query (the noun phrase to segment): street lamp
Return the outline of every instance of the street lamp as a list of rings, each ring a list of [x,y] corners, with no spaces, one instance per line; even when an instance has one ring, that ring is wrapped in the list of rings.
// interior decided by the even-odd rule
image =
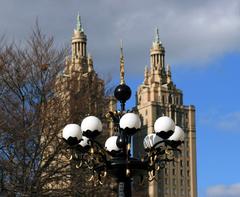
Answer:
[[[144,157],[140,158],[135,158],[131,153],[131,140],[132,136],[141,130],[141,123],[140,118],[137,113],[125,111],[125,104],[131,95],[131,88],[125,84],[124,77],[124,68],[123,61],[121,61],[121,75],[120,73],[121,83],[115,88],[114,95],[121,105],[121,111],[110,112],[106,115],[113,121],[116,134],[108,138],[103,146],[96,140],[97,136],[101,134],[103,129],[101,121],[96,116],[89,116],[83,119],[81,125],[73,124],[69,124],[64,127],[62,135],[67,144],[74,150],[74,154],[70,157],[77,161],[76,168],[85,167],[92,171],[92,175],[89,180],[102,184],[102,179],[107,175],[116,178],[118,182],[118,196],[131,197],[131,186],[132,178],[138,176],[142,178],[147,175],[149,181],[154,180],[157,171],[164,167],[166,163],[174,160],[174,156],[180,152],[178,146],[182,144],[184,139],[184,132],[180,127],[176,126],[173,120],[166,116],[159,117],[154,124],[154,129],[153,133],[149,134],[144,138],[143,145],[146,153]]]

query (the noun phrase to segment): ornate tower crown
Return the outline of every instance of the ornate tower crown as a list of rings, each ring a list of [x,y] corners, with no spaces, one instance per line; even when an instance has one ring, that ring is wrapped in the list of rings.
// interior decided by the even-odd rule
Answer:
[[[76,29],[74,29],[74,32],[72,38],[72,62],[75,62],[78,66],[85,67],[87,67],[83,65],[86,64],[87,60],[87,36],[85,35],[81,21],[80,15],[78,13],[77,18],[77,22]],[[84,70],[87,70],[83,68],[81,68]]]
[[[159,31],[157,27],[156,29],[154,42],[152,44],[151,51],[150,49],[151,61],[151,65],[155,67],[159,67],[163,68],[165,63],[164,59],[165,55],[165,50],[163,46],[162,45],[161,40],[160,42]]]

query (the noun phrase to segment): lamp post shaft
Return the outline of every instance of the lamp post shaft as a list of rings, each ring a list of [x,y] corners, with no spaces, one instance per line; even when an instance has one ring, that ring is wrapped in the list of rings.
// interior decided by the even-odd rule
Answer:
[[[118,183],[118,197],[131,197],[132,195],[131,184],[131,180],[130,178],[126,178],[123,180],[119,180]]]
[[[125,102],[121,102],[121,112],[124,112],[125,110]]]

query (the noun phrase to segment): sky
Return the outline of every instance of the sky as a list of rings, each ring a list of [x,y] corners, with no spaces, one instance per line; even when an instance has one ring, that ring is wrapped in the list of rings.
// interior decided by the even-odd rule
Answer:
[[[119,62],[119,50],[120,40],[123,39],[126,73],[126,80],[134,92],[143,80],[144,67],[149,64],[149,50],[153,41],[155,28],[159,27],[160,37],[166,51],[166,62],[172,66],[172,76],[174,83],[184,92],[184,101],[186,105],[192,104],[196,106],[197,136],[197,155],[198,193],[199,197],[240,197],[240,158],[239,154],[240,146],[239,140],[240,136],[240,90],[239,86],[240,60],[240,0],[203,0],[199,1],[189,0],[150,0],[146,1],[140,0],[124,0],[120,1],[104,0],[93,0],[89,1],[79,0],[20,0],[0,0],[0,37],[5,34],[5,38],[21,43],[30,35],[36,19],[44,32],[55,37],[56,46],[70,44],[72,33],[75,27],[77,13],[81,15],[83,27],[88,37],[88,51],[93,57],[95,68],[101,77],[112,76],[114,84],[118,82]],[[129,107],[134,105],[134,97],[129,101]]]

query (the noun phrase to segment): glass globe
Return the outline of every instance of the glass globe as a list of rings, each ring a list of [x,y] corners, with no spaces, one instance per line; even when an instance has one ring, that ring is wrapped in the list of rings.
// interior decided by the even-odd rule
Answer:
[[[108,138],[105,143],[105,148],[109,153],[110,155],[115,156],[120,153],[120,149],[117,145],[117,140],[118,136],[112,136]]]
[[[175,124],[173,120],[170,118],[166,116],[163,116],[159,118],[155,121],[154,126],[154,130],[156,134],[160,137],[164,139],[168,139],[173,133],[175,128]]]
[[[141,123],[140,119],[138,115],[134,113],[127,113],[125,114],[121,117],[120,122],[119,124],[121,129],[125,130],[127,134],[132,135],[138,131],[141,127]]]
[[[155,145],[158,143],[164,140],[155,134],[149,134],[144,138],[143,145],[144,145],[144,149],[147,151],[153,148],[154,146],[154,148],[158,148],[160,145],[161,144]]]
[[[102,124],[101,122],[97,117],[93,116],[89,116],[85,118],[84,118],[81,124],[81,129],[83,133],[83,135],[89,138],[93,138],[100,134],[102,130]]]
[[[178,126],[175,126],[175,129],[173,135],[171,135],[168,139],[168,140],[177,141],[184,141],[185,134],[182,128]]]
[[[70,145],[75,145],[79,143],[82,137],[82,132],[80,126],[76,124],[70,124],[66,125],[63,129],[62,134],[63,139]]]

